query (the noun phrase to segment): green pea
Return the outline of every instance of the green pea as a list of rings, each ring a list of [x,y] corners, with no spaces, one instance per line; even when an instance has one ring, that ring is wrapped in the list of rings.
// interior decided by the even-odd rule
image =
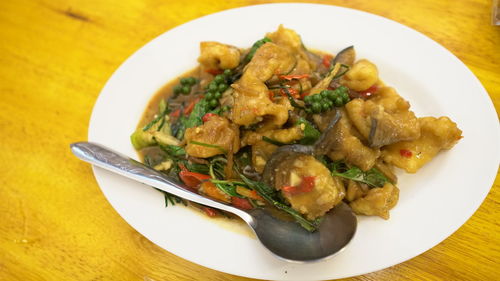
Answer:
[[[181,85],[177,85],[175,86],[174,86],[173,90],[174,94],[178,95],[179,94],[182,92],[182,87]]]
[[[213,99],[209,101],[209,106],[212,108],[214,108],[218,106],[218,101],[215,99]]]
[[[310,95],[308,95],[304,97],[304,101],[309,104],[312,103],[313,99],[312,101],[312,96]]]
[[[218,89],[218,91],[223,92],[228,88],[228,85],[224,83],[220,83],[222,84],[219,84]]]
[[[227,106],[222,107],[222,111],[225,112],[230,110],[230,106],[226,105]]]
[[[212,92],[216,92],[218,88],[217,84],[216,84],[212,82],[211,82],[208,87],[208,91]]]
[[[320,113],[322,109],[322,107],[320,103],[318,102],[313,102],[311,108],[314,113]]]
[[[191,87],[189,86],[183,86],[182,89],[182,94],[187,95],[190,93],[191,89]]]
[[[317,94],[313,94],[315,95],[312,95],[312,100],[315,102],[320,102],[322,100],[321,95]]]
[[[342,97],[338,96],[335,100],[334,102],[335,106],[340,107],[344,104],[343,103]]]
[[[189,78],[182,78],[181,77],[180,82],[183,86],[188,85],[189,85]]]
[[[220,74],[216,76],[215,76],[214,80],[212,81],[214,81],[218,84],[222,83],[226,80],[225,79],[224,75]]]
[[[197,79],[194,77],[188,77],[187,79],[187,83],[192,86],[196,84],[197,83]]]
[[[229,77],[232,73],[231,69],[225,69],[223,73],[226,77]]]
[[[215,92],[214,97],[214,98],[218,100],[219,99],[221,98],[222,94],[221,92]]]
[[[325,102],[321,104],[322,110],[322,111],[326,111],[330,109],[330,107],[328,103],[326,102]]]
[[[212,92],[208,92],[205,97],[207,100],[211,100],[214,99],[214,93]]]

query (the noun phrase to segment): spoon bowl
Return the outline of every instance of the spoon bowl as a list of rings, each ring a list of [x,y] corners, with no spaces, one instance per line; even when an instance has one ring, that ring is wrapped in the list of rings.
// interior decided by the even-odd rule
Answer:
[[[255,208],[251,210],[245,211],[224,203],[204,197],[192,191],[177,183],[164,174],[153,169],[139,162],[103,146],[98,144],[87,142],[78,142],[70,145],[72,152],[80,159],[97,166],[154,187],[193,202],[212,207],[232,213],[243,219],[252,229],[263,246],[276,256],[282,259],[293,262],[311,262],[325,259],[330,257],[342,250],[348,244],[355,234],[357,223],[356,218],[349,207],[344,203],[339,204],[324,216],[318,229],[313,232],[307,231],[296,222],[283,220],[276,217],[264,208]]]

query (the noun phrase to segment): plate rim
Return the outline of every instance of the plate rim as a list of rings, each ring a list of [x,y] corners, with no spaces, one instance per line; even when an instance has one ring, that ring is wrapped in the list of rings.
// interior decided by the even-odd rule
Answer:
[[[470,69],[451,52],[445,47],[419,31],[400,23],[382,16],[359,10],[339,6],[318,4],[298,3],[273,3],[269,4],[263,4],[253,5],[223,10],[216,13],[207,15],[176,26],[167,30],[151,40],[139,48],[123,62],[119,66],[110,77],[102,89],[94,105],[89,123],[89,127],[88,140],[94,139],[91,131],[96,107],[106,88],[109,82],[123,66],[128,61],[145,47],[155,41],[159,38],[172,31],[198,20],[239,10],[246,10],[250,8],[276,6],[317,6],[347,10],[351,12],[363,14],[364,16],[375,17],[380,20],[387,21],[391,24],[395,24],[406,29],[406,31],[412,32],[417,34],[425,40],[431,41],[436,47],[441,48],[457,62],[463,66],[468,71],[468,75],[472,77],[489,99],[489,96],[479,80]],[[452,235],[464,224],[470,219],[479,208],[489,192],[494,181],[496,173],[492,173],[490,181],[491,183],[489,188],[485,190],[481,200],[467,218],[450,233],[444,235],[442,239],[429,248],[417,253],[416,254],[397,263],[379,268],[374,270],[370,270],[359,274],[364,274],[380,270],[406,261],[427,251],[440,243],[448,237]],[[101,190],[109,202],[122,218],[137,231],[150,240],[159,246],[159,244],[149,238],[135,227],[127,220],[123,216],[112,203],[110,199],[99,182],[97,169],[93,168],[95,178],[98,183]],[[218,268],[208,267],[199,263],[197,264],[231,274],[236,274],[248,277],[255,277],[255,275],[244,275],[228,271]],[[486,111],[491,111],[496,112],[490,97],[489,102],[490,108]],[[180,255],[174,253],[175,255],[192,262],[192,260],[187,259]],[[497,125],[496,134],[498,140],[499,128]],[[354,275],[348,275],[346,276],[340,276],[334,278],[340,278]],[[500,157],[496,155],[497,160]],[[161,246],[161,248],[170,251]]]

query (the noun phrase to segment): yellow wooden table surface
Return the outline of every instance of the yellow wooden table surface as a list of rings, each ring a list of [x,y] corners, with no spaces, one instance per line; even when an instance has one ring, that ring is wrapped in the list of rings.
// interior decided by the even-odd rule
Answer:
[[[0,0],[0,259],[0,280],[247,280],[199,266],[175,256],[153,244],[132,228],[117,214],[104,197],[95,181],[90,166],[77,160],[70,153],[68,143],[86,139],[89,120],[93,105],[103,85],[117,67],[138,48],[165,31],[195,18],[229,8],[261,3],[266,1],[217,1],[123,0],[119,1],[103,0],[68,1],[60,0]],[[486,0],[344,1],[314,1],[349,7],[384,16],[418,30],[443,45],[465,63],[485,86],[499,113],[500,105],[500,27],[490,26],[491,2]],[[432,249],[406,262],[378,272],[356,277],[351,280],[395,280],[399,279],[458,280],[500,280],[499,176],[490,193],[472,218],[454,234]],[[472,173],[474,163],[463,163],[471,166]]]

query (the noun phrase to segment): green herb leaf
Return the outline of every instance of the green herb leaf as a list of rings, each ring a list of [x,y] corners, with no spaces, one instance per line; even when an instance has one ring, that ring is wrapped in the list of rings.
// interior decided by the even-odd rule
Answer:
[[[281,202],[276,199],[276,191],[262,182],[258,182],[248,179],[244,175],[240,174],[240,176],[245,183],[252,189],[257,191],[258,194],[271,204],[277,208],[287,213],[293,217],[299,224],[307,230],[311,232],[315,231],[319,226],[319,220],[310,221],[305,218],[298,212],[294,209],[284,203]]]
[[[300,118],[297,122],[296,124],[300,126],[302,124],[304,124],[304,128],[303,133],[304,131],[304,137],[300,140],[300,144],[309,145],[313,144],[319,139],[321,135],[320,131],[315,128],[312,124],[305,119],[304,118]]]
[[[183,147],[174,145],[159,145],[162,150],[166,153],[169,159],[175,159],[180,157],[184,157],[186,154],[186,153]]]
[[[354,166],[343,172],[338,172],[339,163],[331,164],[332,175],[341,177],[360,182],[367,184],[373,187],[381,187],[385,185],[385,183],[390,181],[377,169],[373,168],[365,172],[359,168]]]
[[[211,110],[208,101],[205,99],[201,99],[194,107],[191,113],[185,122],[185,129],[198,126],[202,124],[203,124],[202,117]]]

